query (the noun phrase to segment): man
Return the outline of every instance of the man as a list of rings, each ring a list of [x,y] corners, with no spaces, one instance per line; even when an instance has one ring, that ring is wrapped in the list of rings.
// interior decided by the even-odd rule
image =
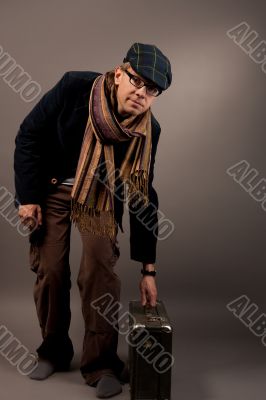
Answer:
[[[38,366],[29,377],[40,380],[45,379],[56,371],[68,369],[73,356],[73,346],[68,334],[70,322],[70,276],[69,257],[71,222],[75,223],[79,230],[83,247],[78,282],[82,303],[85,331],[81,364],[81,372],[87,384],[96,387],[96,395],[101,398],[110,397],[121,392],[121,383],[126,367],[117,355],[118,327],[117,321],[120,292],[120,281],[113,269],[120,255],[117,239],[118,227],[123,231],[122,220],[126,186],[128,187],[130,224],[130,258],[142,263],[140,287],[142,304],[156,305],[157,292],[155,280],[155,268],[158,227],[158,197],[152,185],[156,150],[160,133],[160,126],[151,112],[151,106],[161,92],[169,87],[172,79],[170,61],[156,46],[136,42],[128,51],[123,64],[103,75],[99,73],[74,71],[65,73],[61,80],[49,91],[42,98],[22,123],[16,138],[16,146],[14,159],[16,200],[21,220],[30,230],[30,267],[36,274],[34,297],[43,340],[38,350]],[[113,325],[102,317],[94,304],[107,293],[115,304]]]

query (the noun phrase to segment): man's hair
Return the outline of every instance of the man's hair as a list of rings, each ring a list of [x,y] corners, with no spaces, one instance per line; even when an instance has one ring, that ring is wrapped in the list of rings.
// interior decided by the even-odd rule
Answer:
[[[114,84],[114,79],[115,69],[112,70],[107,72],[106,75],[106,77],[107,89],[108,87],[110,91],[111,86]],[[123,72],[124,71],[127,70],[130,66],[130,62],[124,62],[119,66]],[[117,90],[117,88],[115,84],[115,93]]]
[[[130,66],[130,62],[125,62],[121,64],[120,67],[123,71],[127,70],[131,65]]]

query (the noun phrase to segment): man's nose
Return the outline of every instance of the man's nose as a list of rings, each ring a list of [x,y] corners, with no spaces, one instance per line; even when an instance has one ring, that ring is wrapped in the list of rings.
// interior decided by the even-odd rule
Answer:
[[[136,92],[135,93],[140,97],[145,97],[146,95],[146,87],[144,86],[140,88],[136,88]]]

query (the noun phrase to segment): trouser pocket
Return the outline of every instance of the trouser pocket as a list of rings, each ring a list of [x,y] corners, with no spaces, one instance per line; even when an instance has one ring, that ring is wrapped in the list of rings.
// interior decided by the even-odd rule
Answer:
[[[30,265],[30,269],[34,272],[37,273],[38,267],[39,267],[40,259],[40,250],[38,245],[36,244],[30,243],[29,260]]]
[[[29,250],[29,258],[30,268],[32,271],[37,273],[38,268],[40,263],[40,245],[43,239],[44,235],[44,227],[41,227],[32,232],[29,236],[30,249]]]

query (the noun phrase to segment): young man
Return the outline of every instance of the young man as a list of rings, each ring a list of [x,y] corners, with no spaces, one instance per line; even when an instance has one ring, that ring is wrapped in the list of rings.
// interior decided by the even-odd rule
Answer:
[[[34,287],[34,298],[43,340],[38,350],[38,366],[29,377],[40,380],[45,379],[55,371],[68,369],[73,356],[73,346],[68,334],[70,322],[70,275],[69,258],[71,223],[75,223],[79,230],[83,246],[78,282],[82,303],[85,331],[81,364],[81,372],[87,384],[96,387],[96,395],[101,398],[110,397],[122,391],[120,383],[126,367],[117,354],[118,329],[116,308],[114,323],[110,324],[93,305],[102,296],[109,295],[114,305],[118,304],[120,296],[120,281],[113,269],[120,255],[117,239],[118,227],[123,231],[122,220],[126,186],[128,187],[130,224],[130,249],[131,259],[141,262],[143,276],[140,282],[141,303],[156,306],[157,291],[155,280],[155,268],[158,227],[158,197],[152,185],[156,150],[160,133],[160,126],[151,112],[151,106],[161,92],[169,87],[172,79],[170,61],[156,46],[136,42],[128,51],[122,65],[103,75],[95,72],[68,71],[53,88],[46,93],[21,124],[16,140],[14,163],[15,175],[16,203],[21,221],[30,228],[30,264],[37,277]]]

